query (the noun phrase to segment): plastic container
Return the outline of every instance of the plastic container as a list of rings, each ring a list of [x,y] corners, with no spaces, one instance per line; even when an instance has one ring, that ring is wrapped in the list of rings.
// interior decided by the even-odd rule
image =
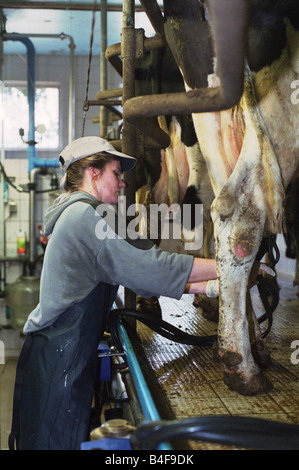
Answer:
[[[20,255],[26,255],[26,237],[25,233],[21,228],[18,233],[17,240],[17,254]]]

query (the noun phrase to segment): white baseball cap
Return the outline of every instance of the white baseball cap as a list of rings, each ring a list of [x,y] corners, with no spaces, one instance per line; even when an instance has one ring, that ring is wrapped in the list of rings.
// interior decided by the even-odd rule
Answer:
[[[67,170],[70,165],[75,162],[81,159],[92,155],[99,152],[106,152],[119,157],[122,167],[122,171],[128,171],[134,168],[137,160],[133,157],[122,153],[115,150],[111,143],[104,139],[100,137],[96,136],[87,136],[76,139],[65,147],[60,154],[59,159],[64,169]]]

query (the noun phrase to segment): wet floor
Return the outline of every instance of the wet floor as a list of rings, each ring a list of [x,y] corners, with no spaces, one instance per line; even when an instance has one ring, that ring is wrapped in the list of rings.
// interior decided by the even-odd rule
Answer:
[[[150,376],[150,388],[154,390],[155,400],[163,402],[163,409],[169,408],[170,418],[184,418],[198,416],[223,415],[255,417],[270,420],[299,424],[299,298],[295,296],[296,290],[291,284],[283,283],[280,290],[280,302],[274,314],[273,326],[265,341],[271,354],[272,365],[263,372],[271,381],[274,387],[271,392],[256,397],[246,397],[229,390],[222,382],[221,365],[214,361],[212,347],[196,347],[179,344],[164,338],[138,322],[138,333],[142,343],[143,351],[153,372]],[[184,295],[180,302],[162,298],[161,303],[164,320],[193,335],[210,335],[217,334],[217,325],[203,318],[199,309],[192,306],[192,296]],[[215,444],[192,442],[192,449],[222,449],[227,447]],[[263,308],[253,288],[252,292],[255,310],[258,316],[263,313]]]

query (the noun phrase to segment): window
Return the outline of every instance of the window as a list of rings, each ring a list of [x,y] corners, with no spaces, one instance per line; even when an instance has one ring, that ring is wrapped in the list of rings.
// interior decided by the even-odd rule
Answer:
[[[27,86],[24,84],[17,84],[9,85],[5,84],[3,97],[4,115],[4,147],[7,149],[23,149],[27,148],[27,144],[29,127],[29,110],[27,94]],[[49,86],[48,84],[41,86],[37,85],[35,89],[35,139],[38,143],[36,149],[56,149],[59,145],[59,90],[58,86]],[[23,142],[19,132],[20,128],[24,129]]]

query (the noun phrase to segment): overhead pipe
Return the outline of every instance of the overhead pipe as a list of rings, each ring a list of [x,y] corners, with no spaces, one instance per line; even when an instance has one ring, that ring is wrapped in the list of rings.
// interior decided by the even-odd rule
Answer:
[[[150,132],[144,120],[144,118],[170,114],[187,114],[218,111],[231,108],[240,100],[243,90],[245,46],[245,38],[249,13],[248,0],[228,0],[224,2],[220,0],[209,0],[208,4],[211,24],[214,32],[216,54],[220,86],[213,88],[202,88],[180,93],[172,93],[134,97],[124,103],[123,112],[124,118],[135,127],[150,137]],[[172,21],[165,25],[166,37],[168,41],[171,34]],[[155,4],[155,0],[143,2],[146,9]],[[192,34],[193,38],[198,40],[200,45],[200,38],[196,38],[194,30],[185,32],[187,34]],[[164,8],[166,13],[166,1],[164,0]],[[195,63],[192,57],[189,63]],[[227,17],[230,21],[223,21]]]
[[[41,167],[48,168],[54,168],[59,166],[58,159],[42,159],[37,157],[35,145],[36,145],[35,138],[35,49],[31,40],[27,37],[21,37],[17,35],[13,35],[5,39],[22,42],[26,46],[27,52],[27,80],[28,96],[29,116],[28,147],[27,151],[28,161],[28,169],[30,182],[29,199],[29,239],[30,243],[29,248],[29,262],[30,274],[32,274],[34,270],[35,256],[35,225],[34,221],[35,195],[35,176],[41,171]]]
[[[60,1],[46,1],[46,5],[44,1],[29,0],[31,1],[20,1],[6,0],[4,1],[0,1],[0,7],[6,8],[19,9],[33,9],[64,10],[71,11],[69,10],[82,11],[91,11],[95,10],[97,11],[101,11],[101,5],[93,5],[91,1],[89,4],[80,2],[71,3],[71,5],[68,3]],[[122,11],[122,6],[121,2],[118,4],[108,5],[108,11]],[[142,7],[138,5],[135,7],[136,11],[143,11]]]
[[[26,42],[22,39],[37,38],[54,38],[63,40],[68,39],[69,40],[70,56],[70,66],[69,89],[68,113],[69,117],[68,124],[68,142],[70,143],[74,138],[74,124],[73,126],[74,118],[74,50],[76,46],[73,39],[70,35],[64,33],[56,34],[32,34],[10,33],[6,33],[2,36],[4,40],[8,40],[21,41],[27,46]],[[31,42],[30,51],[27,47],[27,53],[28,67],[30,62],[32,76],[34,80],[30,79],[29,70],[27,75],[28,91],[34,83],[34,95],[35,93],[35,50],[33,45]],[[31,166],[60,166],[50,163],[47,164],[48,159],[44,159],[42,164],[39,157],[38,160]],[[29,174],[30,172],[32,168],[29,168]],[[33,105],[34,107],[34,100]],[[34,135],[33,140],[34,142]]]
[[[28,159],[28,172],[30,173],[34,166],[34,162],[36,158],[35,137],[35,49],[31,40],[27,37],[18,37],[14,35],[11,37],[5,38],[14,41],[18,41],[24,44],[26,48],[27,52],[27,88],[28,94],[29,116],[28,145],[27,151]]]

